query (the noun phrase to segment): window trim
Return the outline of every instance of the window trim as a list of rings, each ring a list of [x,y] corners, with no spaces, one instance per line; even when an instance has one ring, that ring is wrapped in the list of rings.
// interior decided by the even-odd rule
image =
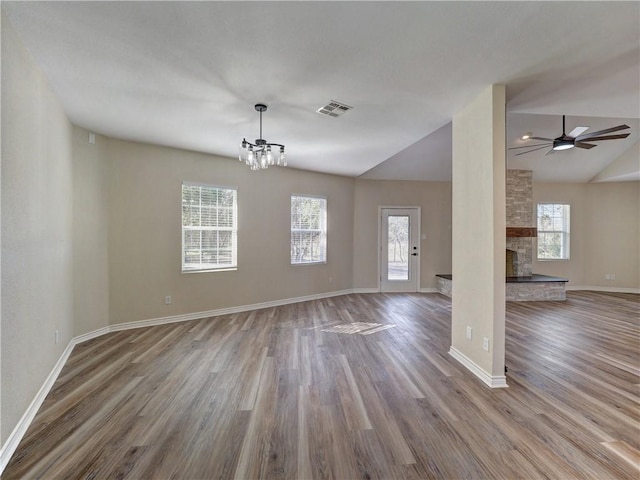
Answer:
[[[237,271],[238,267],[238,247],[237,243],[238,231],[238,188],[234,186],[211,184],[200,182],[183,181],[181,185],[180,220],[181,218],[181,257],[180,261],[182,274],[212,273],[216,272]],[[205,187],[211,189],[216,189],[233,190],[235,194],[233,209],[233,215],[235,222],[235,228],[226,229],[232,231],[232,253],[233,265],[227,265],[216,268],[203,268],[189,269],[185,270],[184,256],[185,248],[185,226],[183,223],[183,186]],[[217,231],[216,226],[211,229]],[[198,229],[198,227],[190,227],[194,229]]]
[[[296,229],[295,231],[311,232],[316,231],[323,235],[323,249],[324,251],[323,260],[318,261],[298,262],[293,262],[290,254],[290,265],[296,267],[300,266],[319,265],[327,264],[328,252],[328,197],[323,195],[304,194],[296,193],[291,193],[289,200],[289,213],[290,233],[289,237],[290,239],[289,246],[291,251],[292,241],[292,235],[294,231],[293,225],[291,223],[291,209],[293,197],[299,197],[313,199],[324,200],[324,229]]]
[[[536,207],[536,223],[537,231],[535,255],[537,261],[544,262],[567,261],[570,259],[571,217],[571,204],[567,202],[551,201],[546,202],[537,202]],[[560,230],[543,230],[539,228],[539,223],[540,223],[538,210],[541,205],[559,205],[564,207],[568,207],[566,218],[563,218],[566,229]],[[561,252],[562,256],[557,258],[543,258],[539,257],[539,239],[543,233],[559,233],[563,235],[564,245]]]

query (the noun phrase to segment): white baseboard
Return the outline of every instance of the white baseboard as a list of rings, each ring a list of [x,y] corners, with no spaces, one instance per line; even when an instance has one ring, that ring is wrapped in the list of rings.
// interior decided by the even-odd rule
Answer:
[[[600,292],[621,293],[631,293],[640,294],[640,288],[616,287],[589,286],[572,286],[567,284],[566,289],[568,291],[596,291]]]
[[[484,370],[469,358],[451,345],[449,352],[450,355],[463,365],[488,386],[492,388],[504,388],[508,387],[505,375],[493,376]]]
[[[72,339],[61,355],[34,398],[0,450],[0,475],[1,475],[38,411],[55,382],[59,374],[69,357],[73,349],[76,344],[75,339]]]
[[[164,317],[143,320],[125,323],[113,324],[109,326],[109,331],[112,332],[138,328],[202,319],[214,316],[218,316],[280,306],[338,296],[354,293],[352,289],[328,292],[300,297],[291,298],[259,303],[191,313]]]
[[[73,338],[72,341],[74,346],[78,344],[101,336],[111,332],[110,326],[106,326],[96,330],[92,331],[78,336]]]
[[[380,293],[380,292],[379,288],[372,287],[370,288],[356,288],[352,289],[350,293],[364,294],[373,293]]]
[[[348,293],[380,293],[380,289],[376,288],[354,288]],[[424,288],[420,288],[417,293],[438,293],[438,292],[437,288],[426,287]]]
[[[68,359],[73,349],[76,345],[86,341],[109,333],[131,329],[174,323],[242,312],[285,305],[361,292],[356,292],[352,289],[328,292],[300,297],[284,299],[261,303],[165,317],[110,325],[72,338],[38,392],[16,426],[0,449],[0,475],[1,475],[56,380],[61,370]]]

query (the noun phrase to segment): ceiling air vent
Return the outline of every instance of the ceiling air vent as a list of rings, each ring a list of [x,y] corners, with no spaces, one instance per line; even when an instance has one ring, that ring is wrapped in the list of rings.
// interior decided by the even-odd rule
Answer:
[[[332,100],[331,101],[317,110],[318,113],[329,116],[334,117],[338,117],[350,110],[354,108],[342,103]]]

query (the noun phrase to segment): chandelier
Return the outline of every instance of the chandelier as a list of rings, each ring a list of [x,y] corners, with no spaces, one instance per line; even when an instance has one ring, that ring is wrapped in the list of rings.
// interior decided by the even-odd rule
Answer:
[[[267,110],[266,104],[256,104],[254,109],[260,113],[260,138],[255,140],[255,144],[250,142],[245,139],[241,142],[239,150],[239,160],[244,162],[253,170],[267,169],[271,165],[283,166],[287,166],[285,151],[285,145],[274,143],[268,143],[262,136],[262,113]],[[272,147],[279,147],[279,152],[272,152]]]

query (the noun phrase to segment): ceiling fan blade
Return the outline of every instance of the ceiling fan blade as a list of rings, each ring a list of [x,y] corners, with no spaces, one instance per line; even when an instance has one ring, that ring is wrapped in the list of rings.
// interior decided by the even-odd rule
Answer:
[[[615,127],[610,128],[594,132],[582,134],[575,138],[579,141],[589,139],[596,136],[626,129],[630,128],[628,125],[624,124],[623,125],[619,125]]]
[[[597,146],[597,145],[581,142],[575,142],[575,147],[587,149],[590,149]]]
[[[595,141],[606,140],[621,139],[626,138],[631,134],[627,133],[626,134],[610,135],[598,137],[590,137],[583,140],[591,142]]]
[[[541,137],[530,137],[530,139],[541,140],[552,142],[553,142],[554,139],[545,138]]]
[[[546,148],[548,148],[549,145],[544,145],[527,151],[515,154],[515,156],[517,156],[529,153]]]
[[[544,144],[535,144],[523,146],[514,147],[510,147],[508,150],[520,149],[526,148],[530,148],[540,146],[546,146],[550,145],[550,143],[546,143]]]
[[[547,155],[554,154],[555,152],[555,151],[552,147],[552,149],[548,151],[545,155]]]
[[[575,138],[582,134],[587,130],[590,128],[587,126],[577,126],[566,136],[571,138]]]

